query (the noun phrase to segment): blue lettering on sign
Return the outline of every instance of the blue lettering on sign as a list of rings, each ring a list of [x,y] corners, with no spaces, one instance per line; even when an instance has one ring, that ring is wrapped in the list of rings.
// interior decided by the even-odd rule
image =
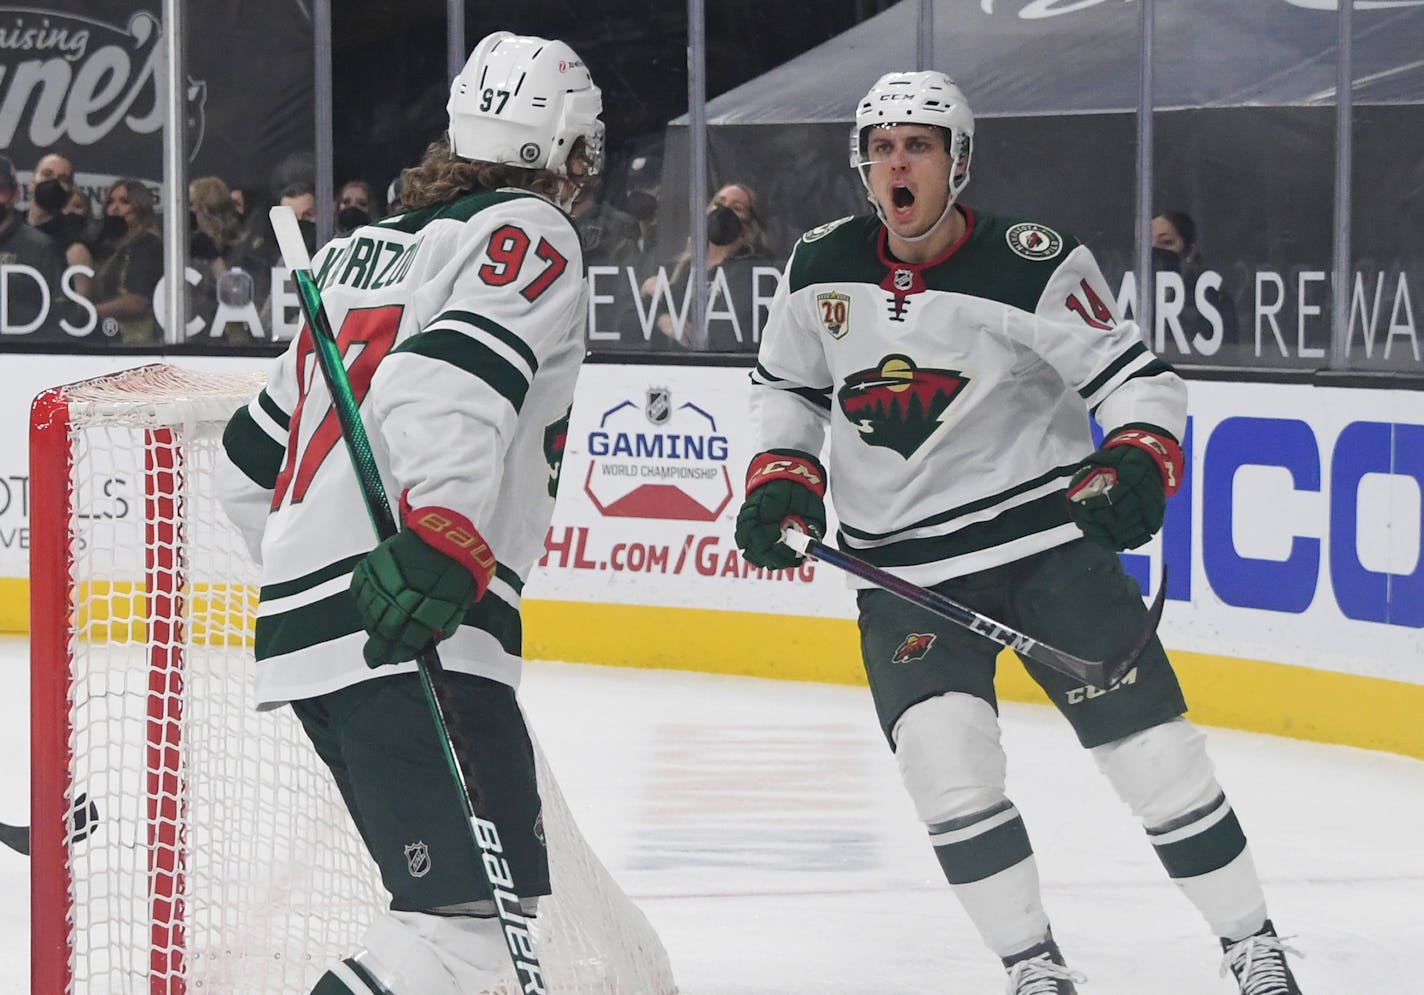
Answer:
[[[1289,555],[1282,561],[1241,556],[1235,548],[1233,538],[1233,495],[1236,470],[1246,466],[1270,466],[1288,469],[1296,490],[1319,492],[1321,484],[1320,458],[1314,434],[1309,424],[1298,420],[1235,417],[1222,420],[1210,437],[1203,462],[1202,519],[1209,527],[1204,531],[1202,549],[1203,564],[1208,583],[1225,604],[1290,613],[1303,613],[1314,599],[1319,571],[1321,544],[1318,538],[1293,536]]]
[[[1234,498],[1236,471],[1247,466],[1279,467],[1289,472],[1295,491],[1320,493],[1322,489],[1322,456],[1314,428],[1302,420],[1234,416],[1220,422],[1206,439],[1199,483],[1194,472],[1194,418],[1188,418],[1182,446],[1187,472],[1180,489],[1167,503],[1159,553],[1168,573],[1167,599],[1190,602],[1197,545],[1194,540],[1195,507],[1201,500],[1200,558],[1209,586],[1224,603],[1237,607],[1298,614],[1308,610],[1320,587],[1323,544],[1329,545],[1328,588],[1343,615],[1353,620],[1424,629],[1424,548],[1392,552],[1415,565],[1407,575],[1368,569],[1359,558],[1359,489],[1362,478],[1372,473],[1410,479],[1419,490],[1424,508],[1424,425],[1353,421],[1342,429],[1330,452],[1329,515],[1319,526],[1329,534],[1293,536],[1289,554],[1283,561],[1242,556],[1234,546]],[[1152,554],[1123,552],[1119,557],[1126,571],[1146,593],[1152,585]],[[1423,519],[1413,528],[1400,528],[1424,541]],[[1378,512],[1394,521],[1403,513],[1397,507]],[[1101,445],[1102,429],[1092,422],[1093,443]]]
[[[589,454],[593,456],[621,456],[631,458],[727,461],[729,445],[726,437],[718,435],[706,436],[666,433],[634,433],[593,430],[588,435]]]
[[[1336,601],[1347,618],[1417,628],[1424,627],[1424,556],[1418,556],[1412,574],[1400,575],[1368,570],[1357,555],[1359,481],[1367,474],[1410,476],[1424,494],[1424,426],[1358,421],[1347,426],[1338,437],[1332,456],[1330,519],[1330,573]]]

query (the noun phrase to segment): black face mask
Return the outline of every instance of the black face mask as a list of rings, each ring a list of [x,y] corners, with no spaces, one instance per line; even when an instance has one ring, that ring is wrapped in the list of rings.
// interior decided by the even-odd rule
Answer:
[[[123,217],[116,215],[105,215],[100,227],[100,239],[106,241],[116,241],[128,234],[128,225]]]
[[[298,225],[303,241],[307,248],[309,253],[314,254],[316,250],[316,226],[313,221],[299,220]]]
[[[742,235],[743,225],[740,219],[732,209],[724,205],[719,205],[709,214],[707,226],[708,239],[711,244],[719,246],[730,245]]]
[[[657,211],[658,202],[655,196],[647,191],[641,190],[635,190],[627,194],[625,201],[625,209],[636,219],[644,222],[652,220]]]
[[[1153,271],[1163,271],[1180,272],[1181,258],[1177,253],[1165,248],[1153,247],[1151,251]]]
[[[34,201],[37,206],[48,213],[57,213],[61,211],[69,198],[69,192],[58,179],[47,179],[36,184],[34,191]]]
[[[368,212],[358,207],[350,206],[340,210],[336,217],[337,230],[344,232],[352,230],[363,225],[370,224],[372,219]]]

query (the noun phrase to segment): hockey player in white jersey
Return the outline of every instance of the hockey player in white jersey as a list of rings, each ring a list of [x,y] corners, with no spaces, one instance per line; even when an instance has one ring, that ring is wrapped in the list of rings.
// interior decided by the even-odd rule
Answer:
[[[330,968],[313,990],[318,995],[461,995],[519,990],[463,811],[453,801],[448,772],[412,660],[423,647],[439,641],[451,732],[496,826],[526,911],[550,888],[532,746],[513,692],[521,670],[520,588],[544,546],[564,430],[585,345],[587,302],[580,242],[566,210],[584,179],[597,173],[602,151],[601,94],[580,58],[563,42],[496,32],[480,42],[450,89],[448,135],[403,175],[403,212],[326,244],[312,263],[400,531],[377,546],[306,329],[276,363],[265,391],[233,416],[225,435],[224,504],[263,566],[256,639],[260,706],[291,705],[334,777],[391,896],[390,912],[369,926],[363,949]]]
[[[1114,553],[1146,543],[1162,524],[1166,499],[1182,481],[1185,385],[1169,366],[1149,353],[1134,323],[1122,321],[1089,248],[1043,223],[994,216],[957,203],[969,176],[974,124],[964,93],[942,72],[882,76],[857,107],[851,154],[875,211],[809,231],[796,245],[768,319],[752,379],[760,452],[749,467],[736,538],[747,561],[780,569],[798,558],[778,537],[786,524],[822,535],[829,478],[840,523],[839,543],[862,558],[1075,654],[1103,659],[1143,622],[1144,601]],[[1019,995],[1066,995],[1083,979],[1067,967],[1050,930],[1028,832],[1006,789],[993,680],[998,645],[876,588],[857,592],[862,656],[880,722],[947,880]],[[1142,826],[1166,870],[1220,939],[1227,968],[1248,995],[1292,995],[1299,991],[1271,922],[1243,831],[1215,775],[1201,734],[1184,719],[1185,703],[1168,659],[1155,638],[1132,671],[1105,694],[1024,661]],[[1105,429],[1102,445],[1094,449],[1089,414]],[[827,466],[818,458],[829,435]]]

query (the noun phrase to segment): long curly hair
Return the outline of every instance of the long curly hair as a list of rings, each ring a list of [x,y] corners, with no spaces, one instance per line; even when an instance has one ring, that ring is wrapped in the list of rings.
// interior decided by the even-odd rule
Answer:
[[[428,145],[420,163],[404,170],[401,175],[401,202],[403,211],[447,203],[471,192],[507,188],[518,188],[538,194],[556,202],[567,202],[583,183],[588,161],[582,137],[570,151],[568,175],[553,170],[524,168],[515,166],[461,158],[451,151],[447,139],[441,138]]]

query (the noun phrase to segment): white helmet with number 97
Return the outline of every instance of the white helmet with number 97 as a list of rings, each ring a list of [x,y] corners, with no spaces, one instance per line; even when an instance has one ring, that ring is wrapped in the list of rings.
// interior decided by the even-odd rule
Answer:
[[[569,154],[579,137],[585,141],[591,175],[597,173],[602,163],[604,127],[599,118],[602,108],[601,92],[581,59],[565,42],[498,31],[481,40],[452,84],[448,104],[450,149],[461,158],[565,173]]]
[[[868,153],[868,135],[873,128],[905,124],[918,124],[939,128],[944,133],[946,150],[955,164],[950,173],[949,200],[951,206],[968,181],[974,129],[974,119],[966,97],[951,77],[941,72],[891,72],[878,79],[858,105],[851,137],[850,162],[869,192],[869,167],[873,163]]]

